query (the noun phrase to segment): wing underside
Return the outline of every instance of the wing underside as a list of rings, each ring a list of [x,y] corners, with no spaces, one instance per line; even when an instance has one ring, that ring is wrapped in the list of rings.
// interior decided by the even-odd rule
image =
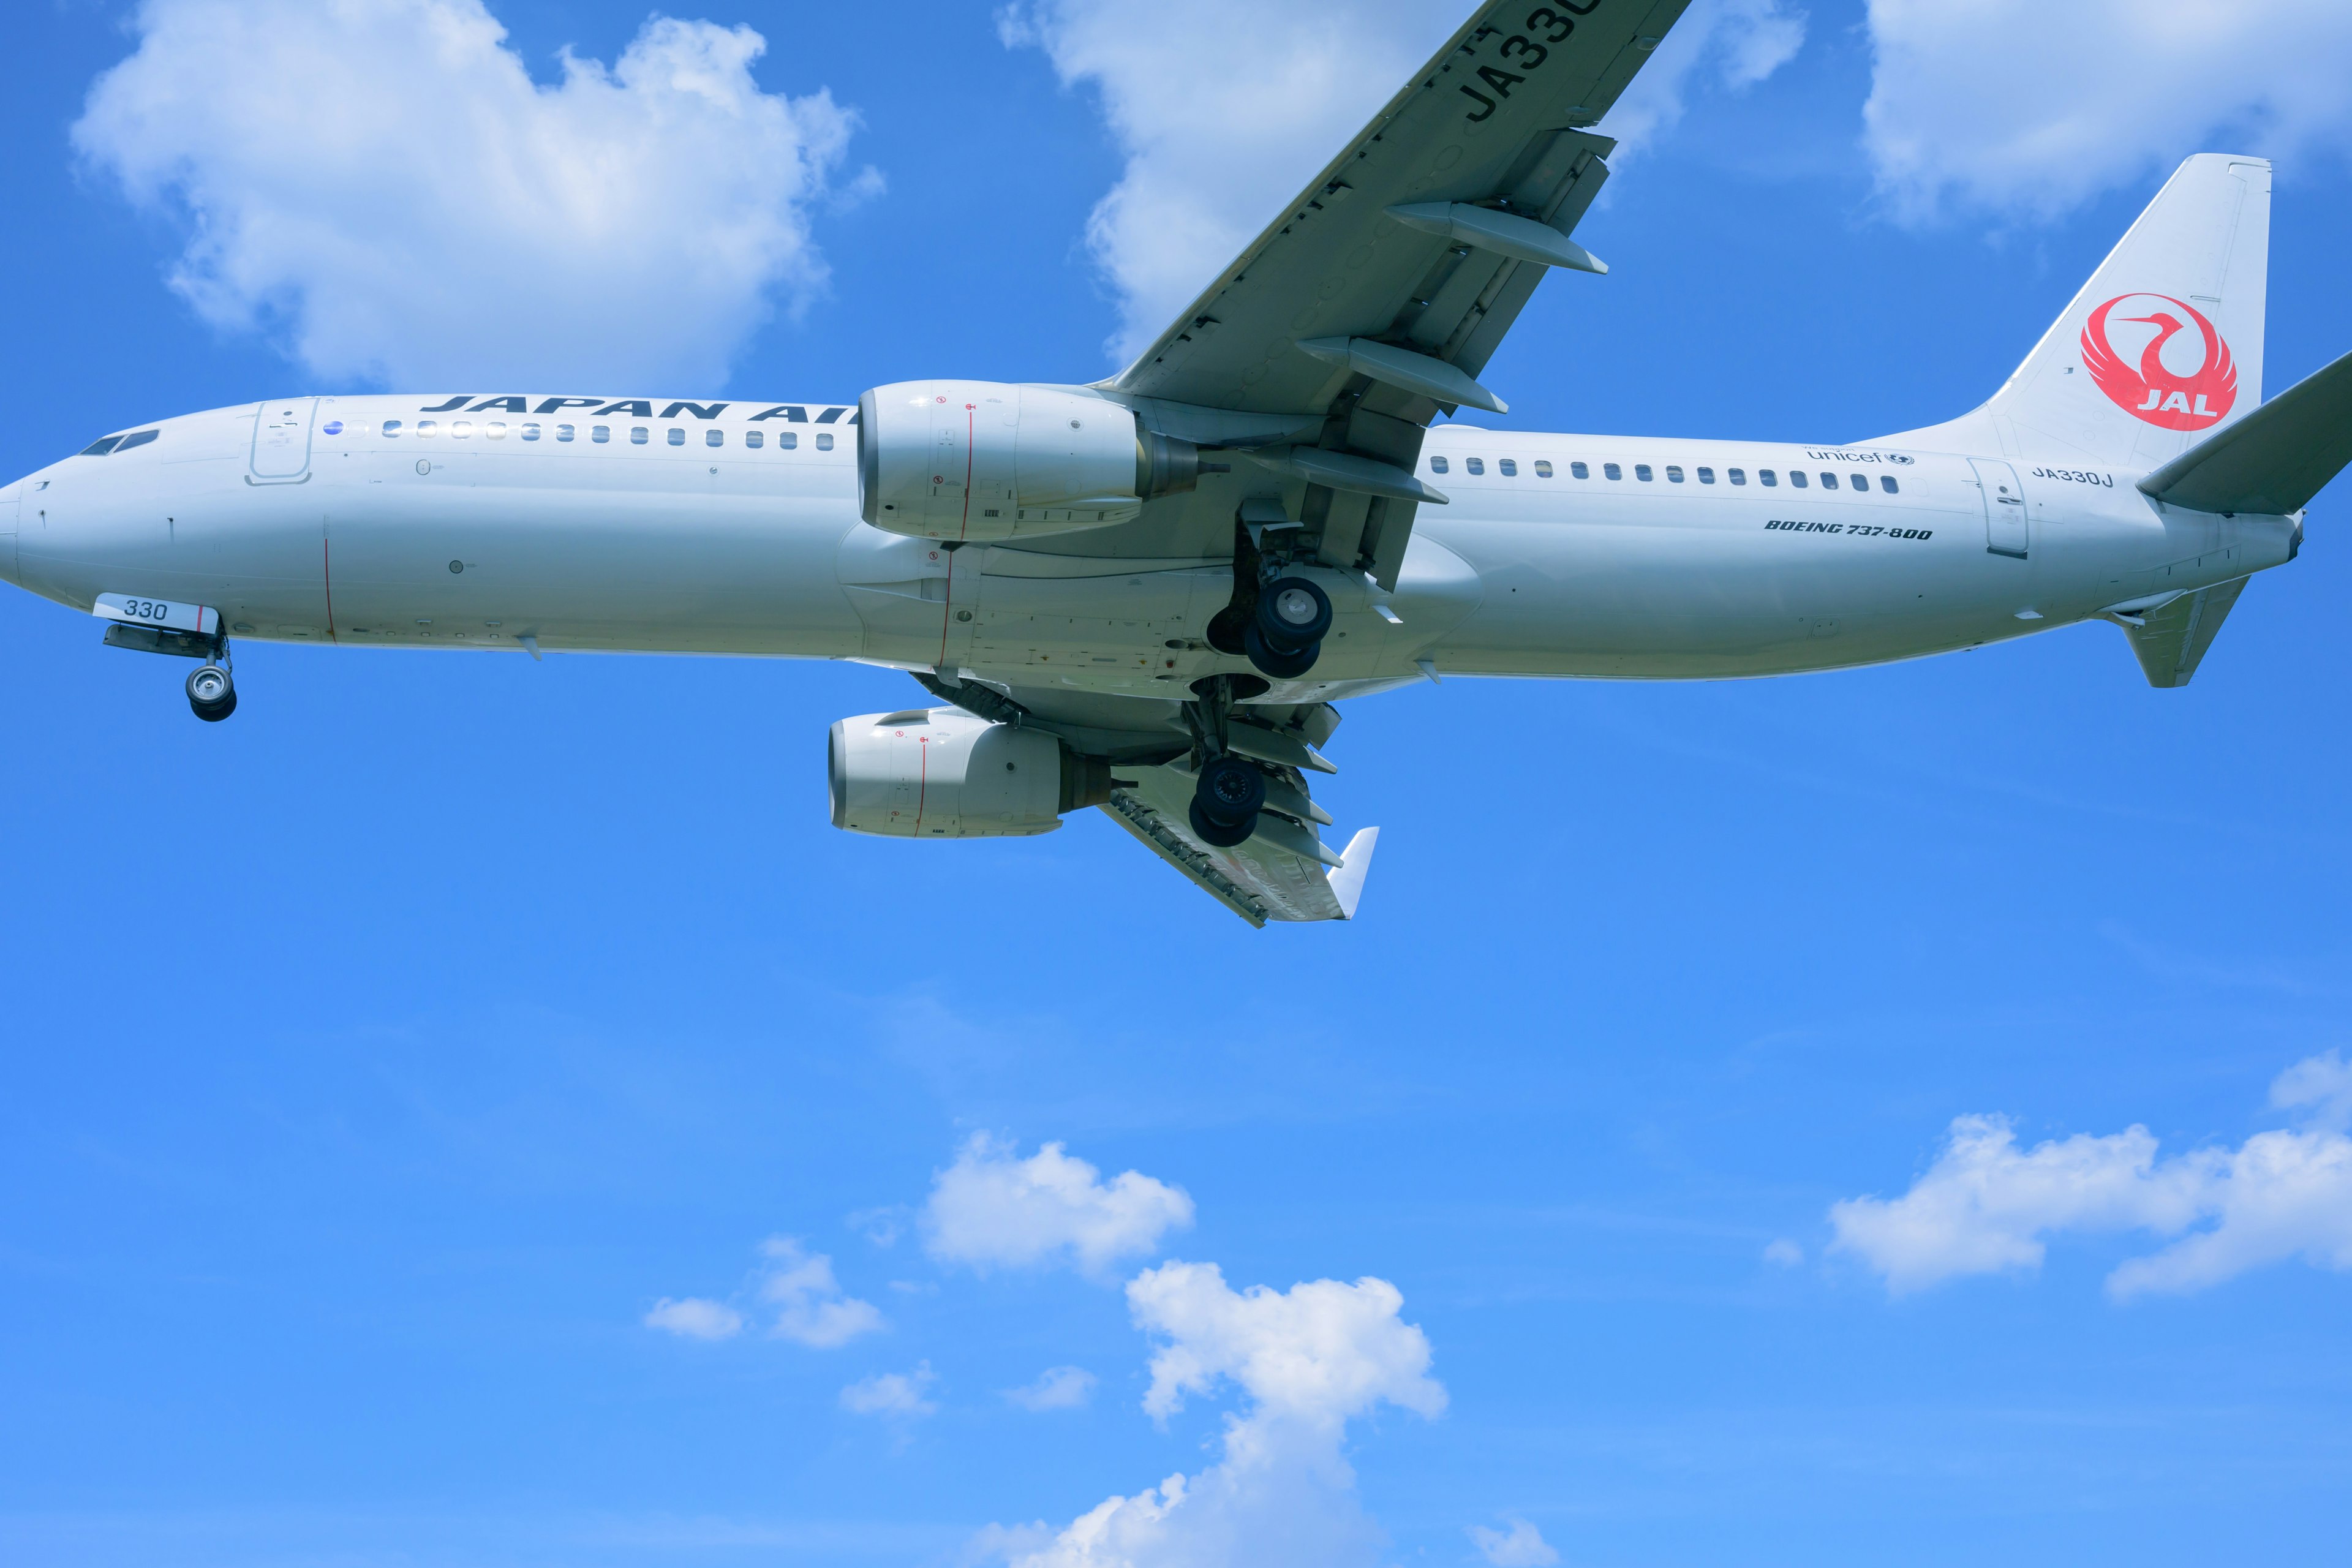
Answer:
[[[1411,480],[1428,424],[1465,404],[1501,412],[1502,404],[1476,381],[1546,271],[1606,269],[1569,237],[1601,189],[1612,142],[1590,132],[1648,58],[1688,0],[1571,0],[1548,6],[1515,2],[1485,5],[1155,343],[1100,391],[1131,404],[1166,435],[1251,451],[1236,468],[1236,481],[1150,502],[1135,523],[1042,542],[1055,553],[1213,557],[1231,553],[1236,490],[1278,498],[1315,559],[1393,587],[1419,505],[1409,484],[1331,482],[1333,463],[1301,460],[1301,451],[1355,460]]]

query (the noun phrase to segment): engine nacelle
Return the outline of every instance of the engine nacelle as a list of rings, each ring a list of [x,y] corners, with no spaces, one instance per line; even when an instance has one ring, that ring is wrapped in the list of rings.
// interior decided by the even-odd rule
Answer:
[[[1053,387],[959,381],[920,381],[873,388],[861,397],[857,431],[862,516],[871,525],[899,534],[952,542],[995,541],[1116,525],[1136,518],[1147,499],[1192,489],[1201,469],[1197,447],[1146,430],[1131,410],[1106,399]]]
[[[989,721],[951,707],[858,716],[834,724],[827,745],[832,823],[838,828],[877,836],[971,837],[1038,835],[1059,827],[1061,813],[1108,801],[1111,786],[1108,764],[1074,755],[1054,735]]]

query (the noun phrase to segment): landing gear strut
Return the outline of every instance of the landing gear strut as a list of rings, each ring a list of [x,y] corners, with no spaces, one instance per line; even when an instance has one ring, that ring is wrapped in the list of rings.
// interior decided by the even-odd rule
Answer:
[[[1227,718],[1236,695],[1265,690],[1265,684],[1250,677],[1212,676],[1195,685],[1198,700],[1188,705],[1187,713],[1195,733],[1197,756],[1201,757],[1189,817],[1192,832],[1204,844],[1220,848],[1235,847],[1255,835],[1266,796],[1266,774],[1257,764],[1226,749]],[[1236,686],[1248,682],[1237,694]]]
[[[192,709],[198,719],[210,722],[225,720],[235,711],[237,700],[229,669],[208,661],[189,676],[184,689]]]

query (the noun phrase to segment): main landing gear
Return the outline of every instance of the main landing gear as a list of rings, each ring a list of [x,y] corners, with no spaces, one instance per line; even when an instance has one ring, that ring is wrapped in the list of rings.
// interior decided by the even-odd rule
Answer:
[[[1268,774],[1255,763],[1227,749],[1228,716],[1235,700],[1266,690],[1265,683],[1253,677],[1219,675],[1195,682],[1196,700],[1186,705],[1186,717],[1194,732],[1197,764],[1195,792],[1188,812],[1192,832],[1204,844],[1220,849],[1238,847],[1255,835],[1267,797]]]
[[[1300,679],[1313,669],[1333,622],[1333,605],[1323,588],[1294,565],[1313,560],[1312,543],[1301,535],[1297,521],[1269,521],[1250,517],[1251,502],[1236,517],[1234,556],[1234,589],[1231,601],[1210,620],[1205,635],[1208,645],[1221,653],[1244,656],[1264,677],[1277,680]]]
[[[189,676],[184,689],[192,710],[198,719],[215,723],[227,718],[235,711],[237,700],[230,671],[224,666],[208,661]]]
[[[1318,660],[1322,639],[1331,627],[1333,613],[1329,599],[1321,587],[1303,577],[1285,576],[1261,586],[1255,610],[1243,634],[1244,650],[1253,665],[1272,679],[1296,679],[1308,673]]]
[[[1208,761],[1199,771],[1194,797],[1188,811],[1194,834],[1212,847],[1234,848],[1254,835],[1265,797],[1265,775],[1255,764],[1229,754]]]

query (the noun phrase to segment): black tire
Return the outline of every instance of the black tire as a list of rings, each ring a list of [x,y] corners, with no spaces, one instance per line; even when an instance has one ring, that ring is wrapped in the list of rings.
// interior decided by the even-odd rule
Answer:
[[[190,675],[184,688],[192,710],[199,719],[208,722],[217,722],[230,716],[236,708],[236,695],[228,670],[207,662]]]
[[[1255,622],[1266,646],[1277,651],[1301,651],[1313,649],[1329,631],[1334,617],[1331,604],[1324,591],[1311,580],[1296,576],[1279,578],[1259,589]]]
[[[1257,818],[1254,812],[1244,823],[1233,826],[1223,826],[1211,822],[1203,815],[1197,796],[1188,807],[1191,826],[1195,836],[1211,847],[1220,848],[1235,847],[1254,835]]]
[[[1196,780],[1194,805],[1202,820],[1225,826],[1254,822],[1265,799],[1265,775],[1257,766],[1234,756],[1221,756],[1204,764]]]
[[[1244,650],[1255,668],[1269,678],[1279,679],[1295,679],[1305,676],[1313,668],[1319,656],[1320,647],[1318,642],[1298,650],[1280,649],[1270,645],[1256,622],[1253,621],[1244,631]]]

